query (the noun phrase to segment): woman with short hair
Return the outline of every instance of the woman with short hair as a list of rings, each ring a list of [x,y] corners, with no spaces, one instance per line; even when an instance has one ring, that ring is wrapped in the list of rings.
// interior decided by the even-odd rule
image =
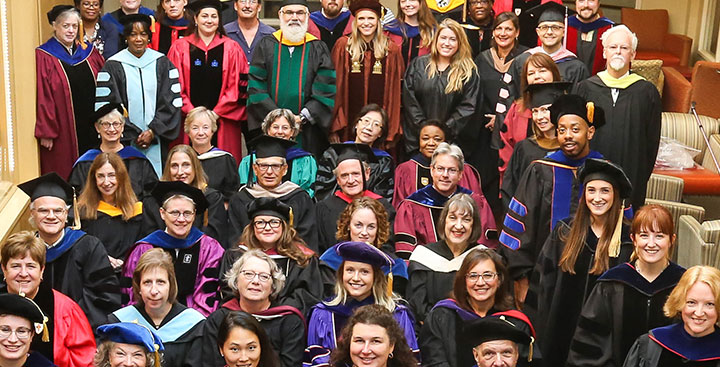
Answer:
[[[40,353],[31,350],[31,343],[36,336],[47,332],[47,318],[37,304],[30,299],[20,295],[10,293],[0,294],[0,338],[3,346],[0,350],[0,366],[7,367],[21,366],[26,367],[56,367],[53,363]]]

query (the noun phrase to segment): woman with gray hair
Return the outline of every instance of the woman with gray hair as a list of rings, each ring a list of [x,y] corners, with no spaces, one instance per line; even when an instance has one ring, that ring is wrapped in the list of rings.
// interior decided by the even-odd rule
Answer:
[[[298,145],[288,148],[285,156],[288,166],[288,173],[289,177],[284,177],[283,180],[289,180],[302,188],[313,198],[316,192],[312,188],[315,182],[317,171],[317,163],[314,157],[308,152],[304,150]],[[263,121],[261,126],[263,134],[270,136],[294,141],[300,131],[300,126],[291,110],[282,108],[278,108],[269,112]],[[238,172],[240,179],[240,183],[244,185],[249,181],[256,182],[256,178],[253,172],[250,168],[255,159],[254,152],[249,152],[250,154],[242,159],[238,168]]]
[[[260,323],[269,336],[274,352],[278,355],[283,367],[301,367],[305,345],[305,326],[303,316],[299,310],[291,306],[279,305],[276,300],[285,284],[285,276],[274,260],[270,256],[258,249],[252,249],[247,251],[235,261],[230,269],[224,276],[227,286],[233,291],[234,297],[229,301],[225,303],[207,318],[204,329],[202,352],[204,361],[202,366],[213,367],[222,366],[225,362],[218,349],[216,340],[219,326],[229,313],[236,311],[242,311],[253,315]]]

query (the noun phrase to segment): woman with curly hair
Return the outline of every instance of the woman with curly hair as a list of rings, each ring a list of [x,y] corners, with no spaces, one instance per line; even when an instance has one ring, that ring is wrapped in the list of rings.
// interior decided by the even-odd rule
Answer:
[[[363,366],[362,360],[369,358],[377,358],[377,367],[415,367],[418,363],[406,341],[404,333],[391,312],[381,305],[374,304],[361,307],[356,310],[343,329],[337,347],[330,356],[330,366],[337,367]]]
[[[103,325],[97,328],[97,332],[99,339],[104,341],[98,347],[93,363],[94,367],[122,367],[130,365],[137,367],[160,367],[163,363],[162,353],[164,350],[164,346],[159,336],[146,327],[136,323],[128,322],[122,322]]]

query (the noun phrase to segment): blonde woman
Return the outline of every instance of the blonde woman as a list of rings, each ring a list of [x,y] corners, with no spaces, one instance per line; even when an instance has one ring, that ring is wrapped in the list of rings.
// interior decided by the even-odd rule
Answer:
[[[396,142],[400,131],[400,102],[401,80],[404,70],[404,66],[399,47],[386,36],[380,25],[384,9],[378,0],[356,0],[349,6],[353,15],[352,32],[347,36],[343,36],[336,42],[332,52],[332,59],[336,69],[337,91],[333,113],[333,122],[330,139],[334,142],[351,140],[353,133],[352,119],[356,117],[364,106],[374,103],[382,107],[388,114],[387,142]]]
[[[406,152],[413,153],[418,149],[418,137],[421,123],[428,119],[437,119],[446,123],[455,137],[466,136],[471,125],[467,122],[474,113],[479,87],[479,80],[476,67],[471,57],[471,52],[464,29],[459,23],[451,19],[445,19],[440,24],[431,44],[431,51],[429,55],[417,57],[410,65],[405,74],[403,89],[404,120],[403,125]],[[460,144],[464,151],[467,148]]]

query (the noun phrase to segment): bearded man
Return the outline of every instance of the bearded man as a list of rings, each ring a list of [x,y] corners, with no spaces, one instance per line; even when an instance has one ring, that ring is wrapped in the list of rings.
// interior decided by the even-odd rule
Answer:
[[[603,61],[603,49],[598,41],[601,40],[603,34],[614,25],[613,21],[605,17],[600,16],[598,12],[600,7],[600,0],[575,0],[577,14],[569,17],[566,39],[567,39],[567,49],[575,54],[586,66],[592,76],[603,70],[605,64]]]
[[[248,94],[248,117],[249,139],[262,134],[261,127],[263,119],[269,112],[278,108],[290,109],[296,116],[296,122],[301,124],[301,131],[297,138],[303,149],[319,157],[329,145],[327,138],[330,125],[336,90],[335,83],[335,71],[326,44],[308,32],[309,11],[305,0],[285,0],[279,11],[280,29],[269,36],[263,38],[254,51],[249,73]]]
[[[610,161],[620,164],[631,180],[633,187],[631,202],[635,211],[644,204],[647,182],[653,169],[659,145],[661,126],[661,115],[662,107],[661,98],[655,86],[640,76],[630,72],[630,65],[636,54],[637,36],[623,24],[609,29],[602,35],[603,55],[606,60],[606,70],[578,84],[576,92],[605,111],[607,127],[597,132],[591,144],[591,148],[601,153]]]
[[[352,30],[353,17],[348,9],[344,8],[344,4],[345,0],[321,0],[321,9],[310,14],[310,22],[308,32],[321,39],[328,47],[331,52],[337,40],[344,35],[349,34]]]

